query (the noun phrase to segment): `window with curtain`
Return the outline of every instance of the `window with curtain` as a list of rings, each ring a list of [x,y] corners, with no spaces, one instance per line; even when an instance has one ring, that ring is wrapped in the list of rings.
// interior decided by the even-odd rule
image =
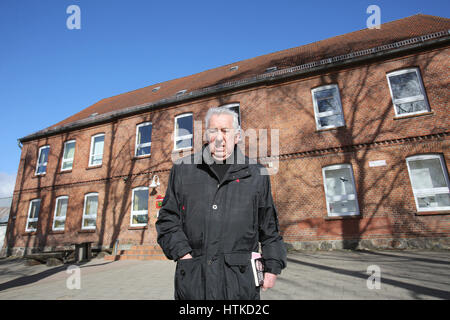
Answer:
[[[102,163],[104,144],[104,139],[105,135],[104,134],[100,134],[92,137],[91,141],[91,145],[90,158],[89,165],[92,166],[101,165]]]
[[[152,127],[152,123],[148,122],[144,123],[137,126],[136,135],[136,141],[135,156],[141,156],[150,155],[151,151],[151,141]]]
[[[65,226],[68,202],[68,196],[62,196],[57,198],[56,199],[55,210],[54,214],[53,225],[53,230],[61,231],[64,230]]]
[[[179,150],[192,147],[193,145],[193,117],[192,113],[188,113],[190,114],[185,114],[175,117],[174,140],[174,149]]]
[[[82,225],[82,229],[94,229],[96,228],[96,224],[98,205],[98,193],[91,193],[86,195],[85,196],[84,209],[83,214]]]
[[[44,146],[40,148],[38,154],[38,159],[36,169],[36,175],[45,174],[48,162],[48,158],[50,147],[51,146]]]
[[[148,221],[148,204],[149,196],[148,187],[139,187],[132,190],[132,204],[131,219],[130,226],[143,226],[147,225]]]
[[[35,199],[30,201],[30,202],[27,219],[26,227],[26,231],[29,232],[36,231],[37,229],[38,218],[39,216],[40,206],[41,200],[39,199]]]
[[[427,211],[450,210],[450,202],[449,179],[443,157],[439,154],[429,154],[425,155],[420,155],[409,157],[406,160],[410,179],[416,204],[417,211]]]
[[[74,156],[75,148],[75,140],[71,140],[64,143],[64,149],[62,163],[61,171],[70,170],[72,169],[73,165]]]

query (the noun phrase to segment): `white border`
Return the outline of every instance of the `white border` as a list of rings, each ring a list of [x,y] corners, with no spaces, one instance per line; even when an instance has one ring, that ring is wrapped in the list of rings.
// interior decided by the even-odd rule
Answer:
[[[70,198],[67,196],[60,196],[56,198],[55,203],[55,207],[53,219],[52,230],[57,231],[64,231],[65,227],[65,224],[67,213],[69,203],[68,199]],[[63,199],[67,199],[67,206],[66,211],[64,216],[60,216],[58,217],[56,216],[58,207],[58,202]],[[62,228],[55,228],[55,222],[56,220],[60,221],[64,221],[64,227]]]
[[[94,230],[96,229],[96,225],[94,226],[90,226],[84,227],[84,224],[85,218],[94,218],[96,219],[98,214],[98,210],[99,200],[98,193],[94,192],[93,193],[89,193],[85,195],[84,200],[84,204],[82,222],[81,229],[84,230]],[[87,215],[86,214],[86,208],[87,198],[91,196],[97,196],[97,211],[95,214]]]
[[[147,156],[151,154],[151,152],[147,154],[137,155],[137,152],[139,147],[144,148],[150,146],[151,148],[151,140],[152,138],[150,136],[150,142],[146,143],[143,143],[138,145],[138,138],[139,128],[142,127],[150,125],[152,127],[152,126],[152,122],[143,122],[145,123],[138,124],[136,127],[135,146],[135,152],[134,156],[136,157],[140,157]],[[152,128],[151,127],[152,134],[153,132],[153,128]]]
[[[418,68],[407,68],[409,69],[404,69],[387,73],[386,76],[391,96],[391,100],[393,104],[395,115],[396,117],[400,117],[430,112],[430,107],[428,101],[420,72]],[[394,98],[392,89],[389,77],[403,74],[410,73],[414,71],[417,75],[419,83],[422,93],[422,95],[415,96],[396,100]],[[406,103],[411,102],[418,101],[422,100],[425,102],[426,108],[425,110],[407,113],[398,114],[396,104]]]
[[[61,171],[68,171],[73,169],[73,165],[75,154],[76,144],[76,140],[69,140],[64,143],[64,147],[63,154],[62,158]],[[69,159],[65,159],[64,156],[66,149],[68,143],[74,143],[74,153],[73,158]],[[65,162],[69,162],[72,161],[72,166],[69,168],[63,169],[64,165]]]
[[[147,214],[148,217],[149,202],[150,198],[151,197],[148,197],[147,206],[148,209],[146,210],[141,210],[135,211],[133,210],[134,206],[135,191],[146,190],[148,194],[149,187],[137,187],[132,190],[131,215],[130,213],[130,225],[131,227],[142,226],[147,226],[148,222],[147,223],[135,224],[131,223],[133,222],[133,216],[138,215],[142,215]]]
[[[327,212],[328,216],[332,217],[347,216],[355,216],[360,215],[359,204],[358,202],[357,191],[355,184],[355,182],[352,165],[350,164],[339,164],[335,165],[332,165],[324,167],[322,169],[323,182],[325,194],[327,208]],[[351,194],[339,196],[333,196],[333,200],[337,201],[348,200],[356,200],[356,211],[338,214],[330,212],[330,205],[328,199],[329,197],[327,191],[326,177],[325,172],[340,169],[345,168],[349,169],[352,181],[354,192],[354,194]]]
[[[425,154],[412,156],[406,158],[406,162],[409,176],[411,186],[414,196],[417,212],[438,211],[443,211],[450,210],[450,206],[448,207],[440,207],[420,208],[417,197],[432,196],[439,194],[446,193],[450,193],[450,183],[448,173],[444,161],[442,154]],[[441,165],[441,169],[445,179],[447,187],[437,188],[419,189],[415,190],[412,183],[412,176],[409,164],[409,161],[424,160],[428,159],[439,159]]]

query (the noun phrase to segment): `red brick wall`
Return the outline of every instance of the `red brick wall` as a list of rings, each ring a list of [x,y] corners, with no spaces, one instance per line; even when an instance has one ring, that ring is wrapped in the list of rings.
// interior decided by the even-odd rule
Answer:
[[[448,135],[435,136],[422,140],[409,140],[405,138],[449,132],[450,120],[448,115],[449,83],[448,65],[450,49],[446,48],[353,67],[269,86],[263,86],[207,98],[121,119],[114,122],[24,143],[17,177],[11,217],[8,234],[9,247],[43,247],[88,240],[109,247],[117,237],[123,243],[155,243],[154,223],[156,219],[155,199],[157,194],[164,194],[169,170],[171,166],[172,136],[175,115],[192,111],[195,120],[202,120],[209,107],[235,102],[240,102],[243,129],[254,128],[280,129],[280,158],[278,174],[272,176],[273,191],[285,240],[290,242],[328,239],[398,237],[449,236],[449,215],[417,215],[405,161],[406,156],[429,152],[443,154],[449,169]],[[349,162],[353,168],[361,217],[346,219],[328,219],[323,185],[322,166]],[[408,67],[419,67],[431,109],[429,114],[401,119],[396,119],[385,73]],[[335,130],[316,131],[311,89],[325,84],[338,84],[346,126]],[[131,191],[135,187],[148,185],[153,173],[159,174],[161,185],[155,194],[150,196],[150,223],[148,229],[130,229]],[[90,192],[100,193],[96,232],[80,232],[84,200],[84,195]],[[153,122],[151,156],[138,159],[134,158],[136,125],[146,121]],[[66,229],[63,233],[51,233],[55,199],[62,195],[69,195]],[[88,168],[91,135],[105,132],[105,143],[102,167]],[[38,231],[34,234],[24,233],[30,199],[42,198]],[[74,166],[70,172],[60,172],[64,141],[76,139]],[[51,146],[46,175],[38,177],[34,176],[38,148],[44,145]],[[368,161],[385,159],[388,166],[370,168]]]

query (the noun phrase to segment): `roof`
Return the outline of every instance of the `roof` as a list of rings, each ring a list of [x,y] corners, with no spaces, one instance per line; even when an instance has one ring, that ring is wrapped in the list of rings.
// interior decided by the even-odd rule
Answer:
[[[450,32],[450,19],[436,16],[418,14],[409,17],[382,24],[380,29],[365,29],[330,38],[309,44],[256,57],[208,70],[192,75],[156,84],[129,92],[103,99],[98,102],[58,123],[40,131],[44,133],[69,126],[75,122],[91,118],[93,114],[99,116],[133,107],[151,104],[175,96],[177,92],[186,89],[188,93],[197,90],[231,82],[251,78],[265,73],[267,68],[276,67],[278,71],[312,62],[348,54],[358,51],[373,48],[400,41],[443,31]],[[21,140],[31,139],[33,135],[20,139]],[[230,70],[234,66],[238,66],[238,70]],[[152,89],[160,87],[157,91]]]
[[[9,218],[10,210],[10,208],[8,207],[0,207],[0,223],[7,223]]]

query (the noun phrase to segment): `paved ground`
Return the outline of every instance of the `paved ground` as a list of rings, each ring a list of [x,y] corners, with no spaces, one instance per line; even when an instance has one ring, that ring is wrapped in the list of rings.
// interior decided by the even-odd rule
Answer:
[[[276,287],[261,294],[262,300],[296,299],[450,299],[450,251],[331,251],[329,252],[296,252],[288,254],[288,266],[278,279]],[[66,283],[73,286],[77,283],[72,281],[75,274],[67,273],[68,265],[56,267],[48,267],[44,265],[26,266],[21,259],[0,259],[0,299],[121,299],[173,299],[173,279],[175,264],[171,261],[124,261],[108,262],[98,258],[84,264],[80,264],[80,289],[69,289]],[[378,266],[381,274],[380,289],[368,289],[367,280],[370,276],[367,272],[367,268],[374,265]]]

